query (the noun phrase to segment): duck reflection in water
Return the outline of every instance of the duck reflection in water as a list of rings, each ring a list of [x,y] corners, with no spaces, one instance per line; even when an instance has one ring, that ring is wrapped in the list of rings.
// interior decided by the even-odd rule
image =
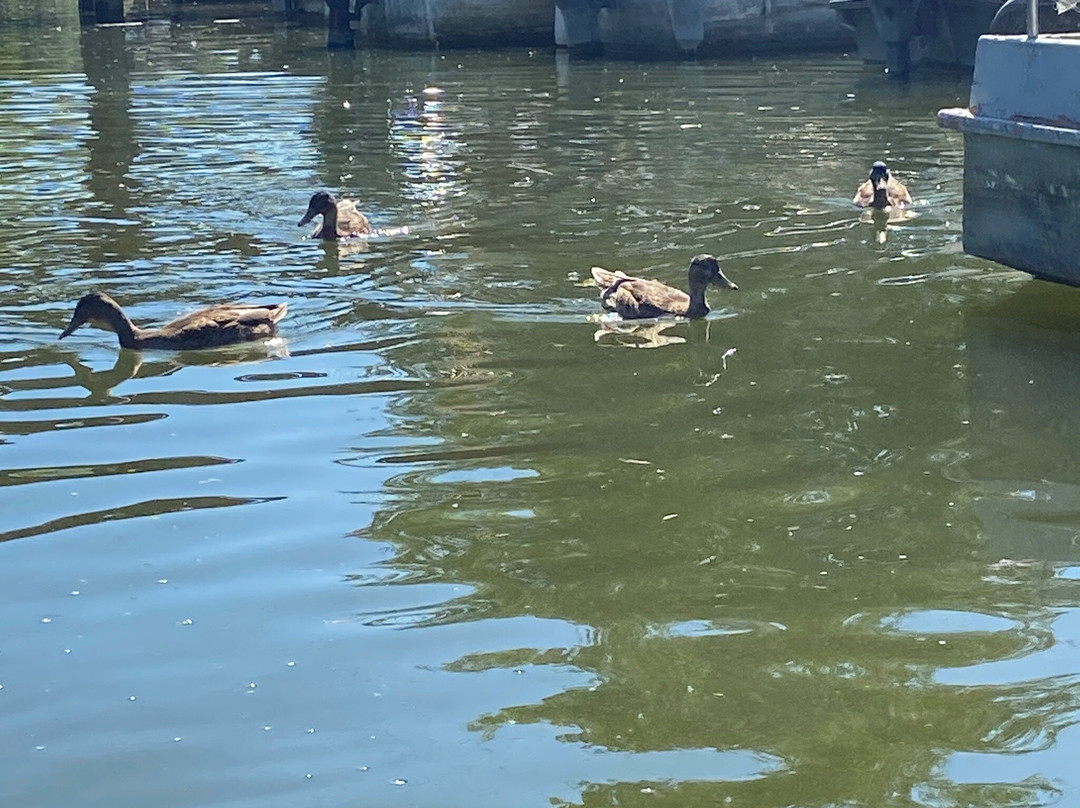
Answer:
[[[875,232],[875,242],[879,245],[884,245],[887,241],[889,232],[899,226],[916,218],[919,214],[908,208],[889,208],[881,209],[873,208],[862,212],[859,219],[860,223],[873,225]]]
[[[118,353],[112,369],[96,371],[73,355],[65,355],[61,359],[73,369],[75,383],[87,390],[94,399],[107,398],[114,387],[136,376],[142,366],[142,355],[139,351],[122,350]]]
[[[269,359],[287,357],[289,353],[284,340],[274,340],[269,344],[257,345],[250,343],[234,346],[230,349],[211,353],[191,351],[180,352],[147,362],[142,352],[125,349],[120,350],[112,367],[104,370],[95,370],[73,354],[62,354],[59,360],[71,367],[74,374],[73,378],[49,378],[31,386],[36,387],[62,388],[70,386],[72,381],[87,390],[92,400],[108,400],[112,395],[112,389],[135,377],[150,378],[170,376],[186,367],[199,366],[210,366],[214,367],[263,363]]]
[[[624,320],[608,313],[595,316],[596,329],[593,335],[594,342],[600,346],[637,349],[651,349],[691,343],[708,343],[713,339],[712,328],[714,322],[706,319],[692,322],[670,319],[644,320]],[[721,356],[722,369],[727,370],[727,360],[736,353],[736,348],[729,348]]]
[[[607,346],[631,348],[656,348],[678,344],[683,344],[687,341],[685,337],[675,334],[665,333],[681,324],[673,320],[655,321],[626,321],[619,319],[601,319],[597,321],[598,327],[593,336],[594,342]]]

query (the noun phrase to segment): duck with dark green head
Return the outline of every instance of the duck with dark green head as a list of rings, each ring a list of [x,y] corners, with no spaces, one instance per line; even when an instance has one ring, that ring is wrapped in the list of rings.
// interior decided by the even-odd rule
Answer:
[[[369,234],[372,229],[366,216],[358,210],[352,200],[345,198],[338,200],[329,192],[320,190],[311,197],[305,214],[299,222],[298,226],[306,225],[317,216],[322,216],[322,223],[312,232],[310,237],[330,241]]]
[[[886,164],[882,161],[876,161],[870,171],[869,178],[860,185],[852,202],[859,207],[881,209],[893,207],[904,207],[912,205],[912,199],[906,187],[892,176]]]

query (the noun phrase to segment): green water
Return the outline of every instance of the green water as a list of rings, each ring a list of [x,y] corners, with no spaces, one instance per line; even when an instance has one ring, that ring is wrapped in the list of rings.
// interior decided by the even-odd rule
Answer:
[[[901,88],[849,56],[691,64],[567,61],[547,51],[326,54],[321,33],[260,20],[171,22],[79,32],[74,10],[5,5],[0,54],[0,536],[0,805],[274,808],[357,806],[1023,806],[1080,804],[1080,415],[1078,295],[962,254],[960,138],[935,126],[936,109],[966,102],[966,76],[930,76]],[[288,300],[290,312],[277,343],[202,353],[119,352],[112,334],[87,328],[57,343],[78,296],[94,287],[110,291],[138,322],[153,323],[219,299]],[[709,319],[629,332],[597,321],[597,292],[580,284],[594,263],[681,283],[691,255],[713,251],[740,290],[712,293]],[[380,233],[346,249],[305,240],[296,223],[318,187],[352,195]],[[871,162],[882,157],[914,192],[917,216],[879,232],[848,204]],[[442,90],[420,121],[387,120],[387,102],[431,86]]]

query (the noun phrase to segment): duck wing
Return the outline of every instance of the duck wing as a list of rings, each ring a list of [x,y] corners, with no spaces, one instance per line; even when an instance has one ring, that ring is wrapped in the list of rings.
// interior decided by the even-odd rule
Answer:
[[[211,347],[268,338],[276,334],[276,324],[287,314],[287,303],[257,305],[249,304],[217,305],[204,308],[178,318],[157,329],[144,332],[144,347],[179,348],[194,348]]]
[[[906,187],[898,181],[890,177],[887,187],[887,193],[890,204],[896,206],[906,206],[912,204],[912,199]]]
[[[618,302],[622,301],[623,308],[633,305],[633,297],[627,297],[626,292],[619,294],[619,288],[628,281],[639,280],[621,271],[610,271],[603,268],[594,266],[591,270],[591,274],[595,283],[601,290],[601,304],[607,310],[618,311]]]
[[[367,234],[371,232],[371,226],[366,216],[357,209],[354,202],[349,199],[342,199],[337,204],[337,233],[339,237],[347,237]]]
[[[601,293],[601,302],[605,308],[615,311],[625,319],[635,319],[652,318],[668,315],[682,315],[688,310],[690,299],[688,294],[655,280],[633,277],[621,272],[612,272],[595,266],[591,271],[596,284],[605,290]]]
[[[874,197],[874,189],[872,181],[866,179],[858,188],[852,201],[856,206],[863,207],[871,207]]]
[[[629,279],[632,277],[621,271],[610,271],[598,266],[591,267],[591,274],[595,282],[598,287],[605,290],[612,286],[618,279]]]

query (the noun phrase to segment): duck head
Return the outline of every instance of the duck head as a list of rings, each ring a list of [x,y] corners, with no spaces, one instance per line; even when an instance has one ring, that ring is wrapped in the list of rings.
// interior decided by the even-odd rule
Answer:
[[[318,191],[310,199],[307,210],[303,218],[299,221],[298,226],[302,226],[309,223],[316,215],[325,215],[328,211],[332,210],[336,212],[337,201],[331,194],[325,191]]]
[[[710,284],[726,289],[734,290],[738,289],[737,285],[725,276],[714,256],[707,254],[699,254],[692,259],[689,269],[689,279],[691,288],[703,288]]]
[[[107,294],[97,291],[93,291],[83,296],[78,302],[74,313],[68,325],[61,334],[59,340],[67,337],[84,324],[88,323],[96,327],[116,332],[118,319],[123,321],[124,317],[118,304]]]
[[[869,179],[874,192],[874,197],[871,207],[879,208],[888,206],[888,198],[887,194],[888,184],[891,178],[885,162],[878,161],[873,164],[869,175]]]

